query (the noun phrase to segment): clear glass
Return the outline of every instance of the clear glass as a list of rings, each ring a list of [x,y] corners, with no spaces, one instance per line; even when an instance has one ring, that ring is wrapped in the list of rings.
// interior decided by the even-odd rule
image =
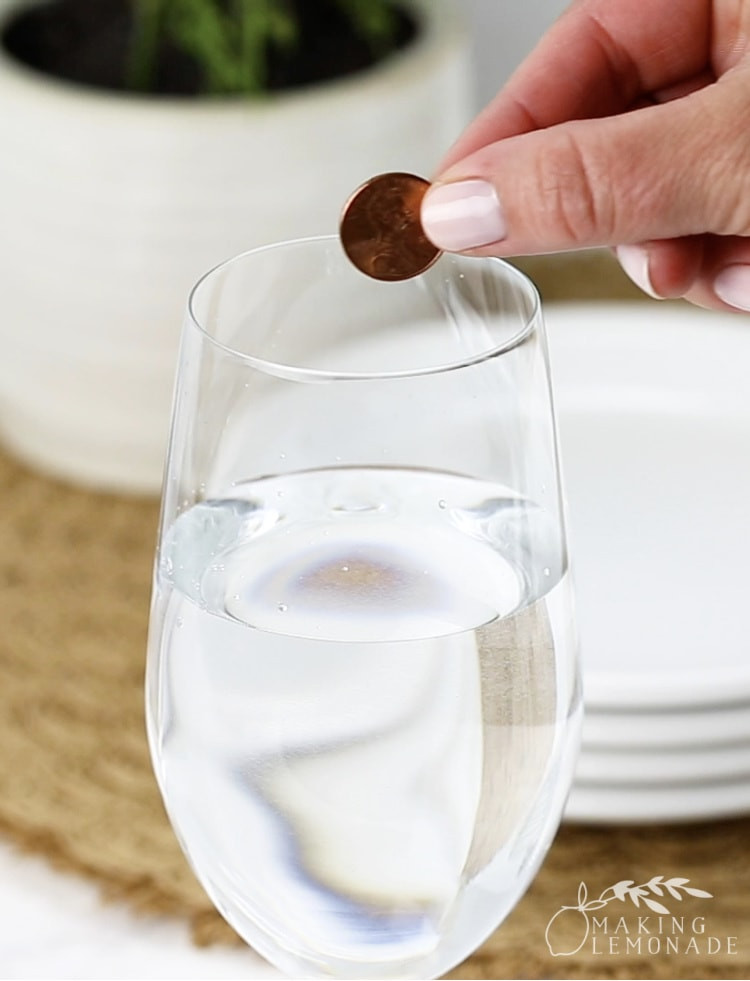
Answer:
[[[555,429],[539,295],[523,274],[501,261],[445,256],[423,276],[403,283],[376,283],[352,268],[334,237],[281,244],[244,254],[211,271],[192,292],[181,347],[154,585],[147,685],[148,727],[155,770],[170,819],[195,872],[220,912],[252,946],[292,977],[435,978],[466,957],[496,928],[528,887],[555,833],[571,780],[579,729],[580,693]]]

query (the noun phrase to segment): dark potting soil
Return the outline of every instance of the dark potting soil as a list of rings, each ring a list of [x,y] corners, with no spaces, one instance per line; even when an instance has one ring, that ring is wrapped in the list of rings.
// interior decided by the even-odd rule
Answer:
[[[22,11],[10,20],[2,34],[0,42],[11,56],[35,70],[83,85],[113,90],[125,90],[129,45],[133,27],[130,0],[52,0]],[[304,86],[357,72],[373,65],[379,59],[369,43],[354,33],[351,25],[334,0],[289,0],[299,22],[299,43],[290,51],[269,48],[267,87],[271,91]],[[160,48],[153,90],[156,94],[193,96],[200,93],[202,80],[200,68],[192,59],[167,42]],[[392,50],[404,47],[414,38],[418,26],[408,13],[396,9],[397,24]]]

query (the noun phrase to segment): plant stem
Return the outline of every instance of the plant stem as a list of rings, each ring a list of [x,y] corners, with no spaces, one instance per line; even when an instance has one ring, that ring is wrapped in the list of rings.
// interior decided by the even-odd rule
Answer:
[[[126,74],[126,82],[129,88],[141,91],[150,90],[155,83],[157,55],[162,17],[168,0],[133,0],[133,36]]]
[[[246,92],[257,91],[261,89],[265,80],[264,75],[263,55],[258,41],[259,15],[262,19],[262,11],[258,10],[258,5],[246,0],[236,0],[235,9],[235,14],[239,27],[239,43],[237,53],[237,74],[238,82]]]

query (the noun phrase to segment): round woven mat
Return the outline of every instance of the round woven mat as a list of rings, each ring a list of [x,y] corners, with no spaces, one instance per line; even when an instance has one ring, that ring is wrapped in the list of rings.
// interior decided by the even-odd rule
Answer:
[[[187,867],[166,820],[151,771],[145,736],[142,693],[151,567],[158,513],[156,500],[105,495],[75,488],[37,474],[0,452],[0,830],[21,847],[45,855],[58,866],[99,881],[105,895],[123,899],[142,911],[172,914],[189,920],[196,943],[239,942],[213,909]],[[459,979],[556,978],[750,978],[750,819],[701,825],[634,829],[563,827],[534,886],[499,931],[450,977]],[[576,955],[551,957],[544,939],[548,921],[564,905],[576,905],[579,883],[585,879],[591,899],[623,878],[643,883],[657,875],[679,877],[712,894],[712,899],[686,897],[672,913],[704,919],[699,950],[654,953],[644,944],[626,951],[625,937],[591,936]],[[541,259],[524,264],[540,282],[544,298],[612,296],[613,274],[607,259],[558,265],[550,278]],[[610,935],[621,914],[632,931],[637,923],[635,907],[615,903],[608,907]],[[580,922],[573,922],[570,943],[572,949]]]

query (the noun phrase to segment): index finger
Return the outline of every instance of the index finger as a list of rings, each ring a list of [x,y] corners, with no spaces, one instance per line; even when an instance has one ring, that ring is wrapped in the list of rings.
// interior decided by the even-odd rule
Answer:
[[[441,163],[440,170],[491,142],[574,119],[602,117],[628,110],[640,96],[675,84],[699,74],[709,62],[710,46],[711,0],[578,0],[564,12],[498,94],[462,134]]]

